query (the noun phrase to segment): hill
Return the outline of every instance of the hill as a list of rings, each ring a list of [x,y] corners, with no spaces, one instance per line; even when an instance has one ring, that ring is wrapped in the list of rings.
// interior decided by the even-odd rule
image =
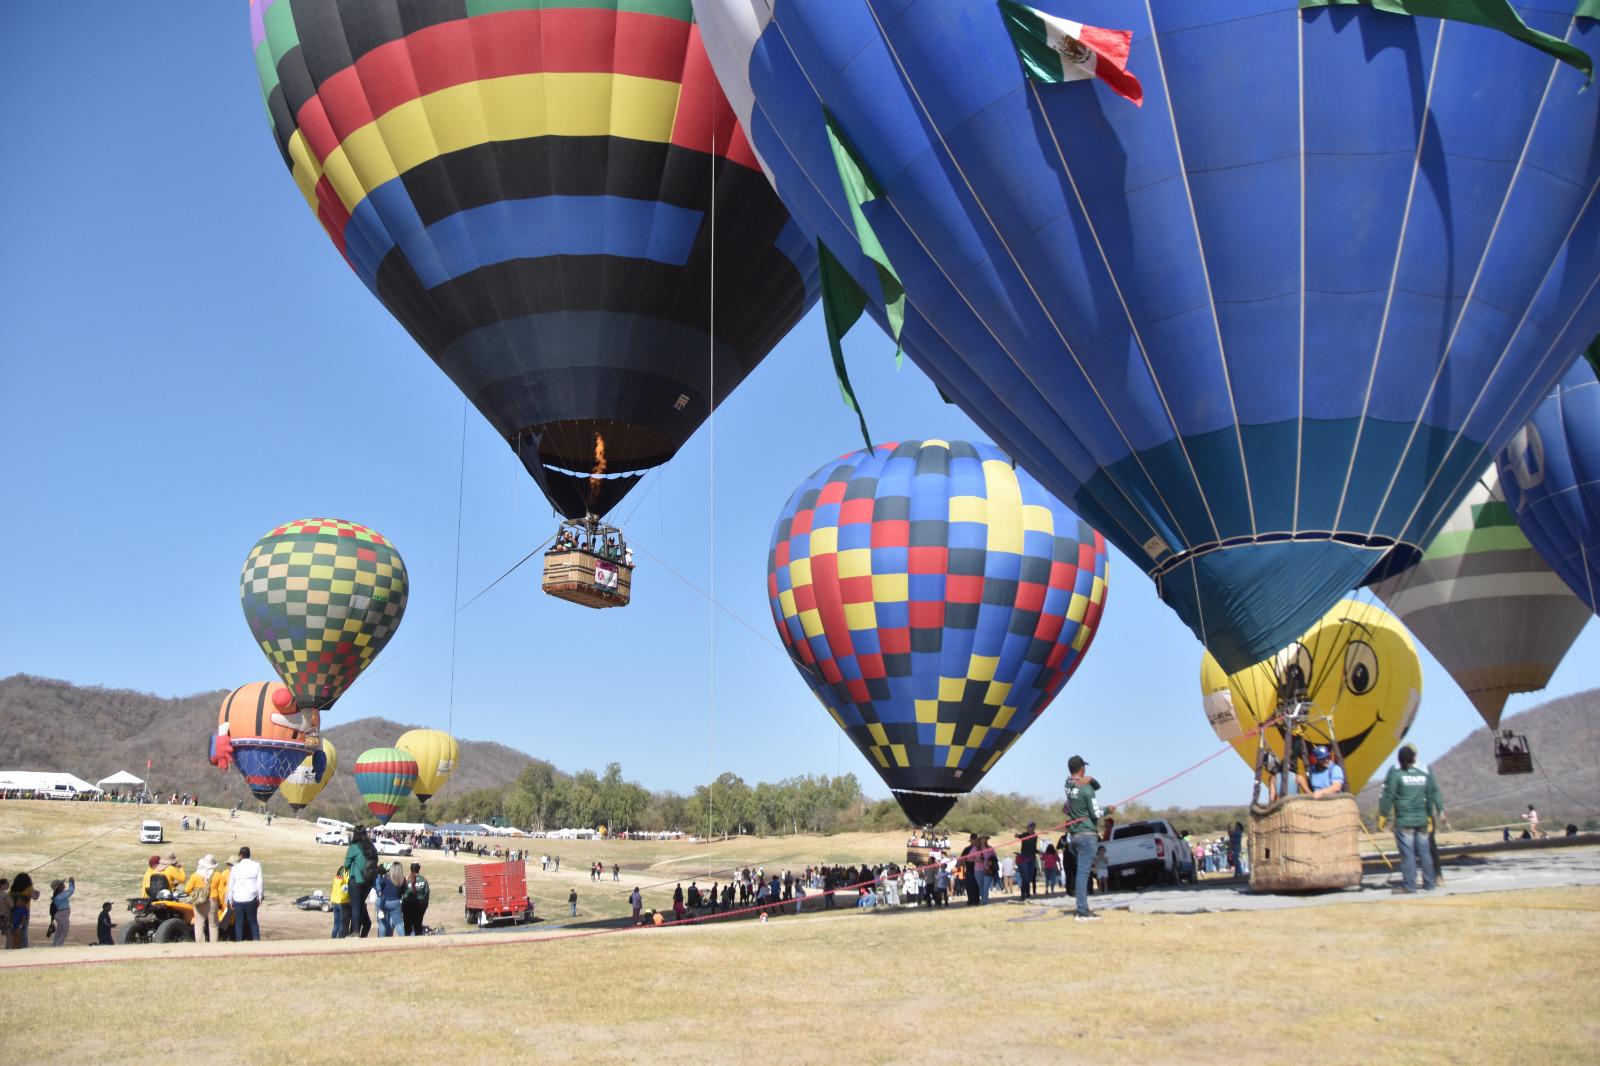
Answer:
[[[148,779],[155,790],[196,793],[204,802],[227,806],[248,795],[237,772],[220,773],[207,761],[207,738],[226,690],[207,692],[179,698],[166,698],[136,691],[77,686],[67,682],[18,674],[0,680],[0,760],[9,769],[66,771],[92,782],[124,769]],[[494,742],[462,741],[461,769],[446,786],[443,796],[508,785],[534,760],[527,754]],[[371,747],[390,746],[410,726],[379,718],[363,718],[326,729],[346,764],[330,787],[337,799],[353,804],[358,800],[346,771],[357,754]]]
[[[1515,821],[1530,803],[1537,807],[1546,826],[1552,830],[1570,821],[1580,825],[1600,816],[1600,688],[1554,699],[1502,721],[1502,728],[1527,736],[1534,755],[1535,771],[1532,775],[1498,776],[1493,757],[1493,736],[1487,726],[1476,730],[1444,754],[1430,760],[1423,754],[1436,774],[1452,824]],[[1383,779],[1379,775],[1360,793],[1362,807],[1375,809]]]

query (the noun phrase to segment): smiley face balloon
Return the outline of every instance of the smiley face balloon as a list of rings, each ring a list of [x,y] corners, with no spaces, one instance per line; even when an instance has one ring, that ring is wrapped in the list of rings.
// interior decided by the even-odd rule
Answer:
[[[1246,763],[1254,767],[1258,742],[1253,730],[1273,717],[1281,691],[1302,686],[1317,715],[1331,715],[1350,791],[1358,792],[1398,745],[1414,719],[1422,694],[1421,669],[1413,641],[1395,617],[1373,604],[1347,599],[1339,602],[1306,633],[1275,656],[1229,677],[1209,652],[1204,655],[1200,676],[1205,712],[1219,738],[1231,743]],[[1306,729],[1310,742],[1327,741],[1326,731],[1314,720]],[[1268,746],[1282,756],[1281,736],[1269,729]]]

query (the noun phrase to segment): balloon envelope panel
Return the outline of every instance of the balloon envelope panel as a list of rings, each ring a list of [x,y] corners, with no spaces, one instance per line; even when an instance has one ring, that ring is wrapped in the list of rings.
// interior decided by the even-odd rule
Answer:
[[[1496,729],[1506,700],[1511,694],[1542,689],[1591,616],[1589,610],[1532,547],[1503,498],[1495,465],[1487,468],[1429,546],[1422,558],[1412,567],[1373,586],[1373,590],[1460,685],[1491,729]]]
[[[386,824],[403,802],[411,795],[417,779],[418,769],[415,759],[407,752],[394,748],[379,748],[366,750],[356,761],[353,771],[355,782],[369,810],[381,824]]]
[[[990,444],[931,440],[882,445],[824,465],[791,496],[776,526],[768,563],[768,598],[781,638],[801,674],[834,719],[878,771],[915,824],[937,823],[961,794],[970,791],[1056,696],[1083,658],[1100,623],[1106,596],[1106,549],[1104,540]]]
[[[1208,651],[1200,668],[1204,711],[1220,739],[1230,742],[1243,760],[1254,768],[1258,748],[1257,727],[1271,720],[1278,710],[1280,688],[1296,673],[1317,716],[1331,716],[1333,733],[1342,754],[1348,790],[1358,793],[1406,734],[1420,705],[1422,690],[1421,666],[1410,636],[1393,616],[1373,604],[1346,599],[1336,604],[1321,620],[1276,655],[1244,671],[1228,675]],[[1311,743],[1329,740],[1323,724],[1312,721],[1305,729]],[[1269,746],[1281,757],[1284,749],[1276,729],[1266,731]]]
[[[1225,4],[1099,0],[1040,5],[1089,25],[1132,30],[1131,72],[1143,82],[1144,106],[1136,108],[1094,80],[1040,86],[1026,81],[996,5],[958,0],[696,0],[710,55],[755,148],[795,218],[843,258],[869,295],[882,292],[860,251],[822,116],[832,115],[883,192],[862,209],[907,289],[904,345],[922,369],[1013,457],[1149,572],[1164,598],[1230,670],[1244,669],[1300,634],[1347,590],[1413,562],[1475,477],[1600,324],[1599,99],[1575,69],[1491,29],[1356,8],[1300,12],[1294,0]],[[1546,5],[1517,5],[1529,24],[1597,52],[1600,25]]]
[[[325,709],[333,704],[389,641],[402,619],[408,594],[408,578],[403,559],[382,535],[360,524],[337,519],[313,518],[286,523],[260,538],[247,557],[240,578],[241,603],[251,632],[292,693],[297,706],[308,711]]]
[[[816,255],[772,193],[710,69],[687,0],[462,0],[425,4],[396,0],[251,0],[251,34],[262,91],[282,157],[311,210],[359,277],[513,448],[552,503],[570,518],[609,510],[648,468],[666,461],[807,309],[816,292]],[[617,476],[589,481],[594,469]]]
[[[1497,460],[1506,497],[1528,539],[1590,611],[1600,613],[1600,384],[1594,365],[1581,360],[1575,363]]]

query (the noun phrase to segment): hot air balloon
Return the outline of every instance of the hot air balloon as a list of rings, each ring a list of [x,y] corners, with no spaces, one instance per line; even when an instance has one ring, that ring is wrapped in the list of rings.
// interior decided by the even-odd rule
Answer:
[[[418,778],[418,763],[409,753],[396,748],[374,748],[363,752],[356,761],[353,772],[356,785],[370,811],[381,824],[386,824],[403,802],[411,795]]]
[[[415,794],[422,804],[442,789],[459,763],[459,745],[453,736],[443,731],[427,729],[412,729],[401,735],[395,746],[409,753],[414,757],[418,767]]]
[[[1412,640],[1396,619],[1375,604],[1349,599],[1341,601],[1307,632],[1272,657],[1244,671],[1228,675],[1209,651],[1204,655],[1200,674],[1205,712],[1219,738],[1231,743],[1244,761],[1254,768],[1258,748],[1257,727],[1273,719],[1284,694],[1305,690],[1300,698],[1314,705],[1314,716],[1331,716],[1333,739],[1339,747],[1349,792],[1359,792],[1397,746],[1414,719],[1422,694],[1422,671]],[[1313,717],[1306,726],[1305,736],[1312,743],[1329,741],[1325,727]],[[1281,759],[1284,750],[1277,730],[1267,730],[1268,743]]]
[[[217,728],[211,739],[209,757],[212,764],[223,770],[235,763],[254,796],[264,801],[270,798],[298,764],[315,749],[310,737],[315,734],[318,726],[317,712],[297,709],[289,689],[277,682],[259,682],[241,686],[228,694],[220,708]]]
[[[319,749],[308,754],[284,780],[279,787],[279,792],[294,811],[303,810],[324,790],[335,774],[337,767],[337,751],[332,741],[324,736]]]
[[[777,523],[768,560],[768,596],[778,631],[795,665],[832,717],[874,766],[914,825],[932,825],[977,784],[1053,699],[1079,665],[1097,630],[1105,604],[1107,555],[1104,540],[991,444],[929,440],[905,442],[850,454],[823,466],[792,494]]]
[[[1600,325],[1600,92],[1583,92],[1584,74],[1551,54],[1485,27],[1354,7],[1302,11],[1297,0],[1199,4],[1188,0],[1037,0],[1088,28],[1058,42],[1077,80],[1044,85],[1028,77],[1003,5],[962,0],[694,0],[708,53],[765,169],[796,220],[839,260],[884,323],[931,379],[1003,449],[1148,572],[1164,598],[1229,670],[1242,670],[1295,638],[1347,591],[1414,562],[1479,472]],[[1543,5],[1515,5],[1533,28],[1594,49],[1600,26]]]
[[[307,203],[356,274],[512,447],[555,508],[569,519],[603,515],[651,468],[664,463],[802,315],[816,294],[816,257],[764,179],[710,68],[687,0],[415,4],[404,0],[250,0],[251,37],[262,89],[279,149]]]
[[[1492,731],[1496,729],[1509,694],[1542,690],[1591,615],[1532,547],[1503,499],[1495,466],[1488,467],[1414,567],[1373,586],[1373,590],[1463,689]]]
[[[409,582],[403,560],[386,538],[364,526],[339,519],[311,518],[280,525],[261,538],[250,551],[240,577],[240,596],[250,630],[290,691],[296,706],[307,714],[329,709],[390,640],[404,614]]]
[[[1600,363],[1576,362],[1496,460],[1505,496],[1528,540],[1591,612],[1600,613],[1600,377]]]

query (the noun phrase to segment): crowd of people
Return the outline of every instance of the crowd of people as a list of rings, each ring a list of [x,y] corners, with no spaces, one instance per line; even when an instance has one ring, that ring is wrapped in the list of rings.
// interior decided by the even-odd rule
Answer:
[[[409,874],[400,861],[383,864],[365,827],[356,826],[343,860],[334,875],[329,896],[333,915],[332,938],[368,937],[374,923],[366,907],[368,896],[373,899],[379,937],[424,935],[428,930],[423,921],[430,902],[431,889],[417,862],[410,863]]]
[[[555,554],[570,551],[580,551],[630,567],[634,565],[633,550],[616,534],[588,536],[578,533],[569,527],[563,526],[558,532],[546,554]]]

